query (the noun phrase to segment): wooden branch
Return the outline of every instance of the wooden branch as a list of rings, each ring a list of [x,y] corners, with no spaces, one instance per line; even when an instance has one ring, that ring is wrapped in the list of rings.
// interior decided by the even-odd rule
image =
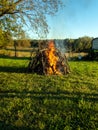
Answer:
[[[14,3],[16,5],[17,5],[23,1],[24,0],[19,0]]]
[[[19,0],[14,3],[12,4],[9,4],[7,8],[2,7],[0,10],[0,17],[1,17],[7,14],[12,14],[19,13],[19,10],[13,10],[12,12],[13,6],[17,6],[19,3],[23,1],[24,0]]]
[[[51,60],[49,63],[48,58],[48,56],[47,58],[46,52],[50,50],[46,49],[48,48],[40,50],[36,53],[36,56],[32,59],[31,60],[29,65],[28,70],[31,70],[31,72],[35,72],[35,73],[48,75],[49,74],[60,75],[70,73],[70,69],[67,61],[66,56],[65,57],[61,55],[63,54],[59,53],[61,52],[55,51],[55,54],[54,54],[57,58],[58,56],[58,61],[54,64],[52,65],[50,64]]]

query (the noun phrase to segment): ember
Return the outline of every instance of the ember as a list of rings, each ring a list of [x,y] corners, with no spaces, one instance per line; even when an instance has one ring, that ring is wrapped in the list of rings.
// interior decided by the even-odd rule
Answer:
[[[36,56],[32,58],[29,64],[28,68],[29,72],[34,72],[39,74],[54,75],[59,75],[66,74],[70,72],[70,70],[65,54],[63,57],[59,50],[55,48],[55,45],[53,39],[52,41],[48,41],[47,43],[47,47],[43,49],[40,47],[41,49],[38,50],[38,52],[36,52]]]

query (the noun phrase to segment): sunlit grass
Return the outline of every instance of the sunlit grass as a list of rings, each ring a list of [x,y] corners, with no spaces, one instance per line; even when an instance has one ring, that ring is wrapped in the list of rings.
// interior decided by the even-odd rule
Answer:
[[[59,76],[54,75],[50,76],[39,75],[35,74],[26,73],[26,68],[28,64],[29,61],[25,59],[26,60],[18,59],[6,59],[1,58],[0,61],[0,130],[5,130],[5,129],[9,130],[13,129],[14,130],[18,129],[41,130],[98,130],[98,74],[98,62],[94,61],[94,62],[79,61],[69,62],[71,70],[71,73],[67,75]]]

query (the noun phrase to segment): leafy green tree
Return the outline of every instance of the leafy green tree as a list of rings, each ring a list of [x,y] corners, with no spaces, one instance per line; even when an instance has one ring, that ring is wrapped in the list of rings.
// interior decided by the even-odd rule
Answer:
[[[86,36],[81,38],[83,43],[83,49],[86,50],[90,49],[91,47],[91,42],[93,38],[92,37],[88,37]]]
[[[9,33],[10,36],[17,38],[17,37],[19,38],[23,35],[24,31],[24,25],[31,27],[30,29],[38,34],[39,38],[40,37],[46,36],[48,32],[47,15],[54,15],[62,5],[62,0],[29,0],[0,0],[0,27],[2,30],[3,31]]]
[[[74,39],[69,39],[68,43],[68,47],[69,51],[71,51],[72,53],[73,49]]]
[[[90,49],[91,45],[92,38],[90,37],[85,36],[80,38],[79,38],[75,40],[74,45],[75,51],[79,52],[80,51],[85,51]]]
[[[8,43],[11,44],[13,44],[13,42],[12,38],[8,32],[6,30],[6,32],[1,30],[0,28],[0,48],[1,48],[5,47]]]

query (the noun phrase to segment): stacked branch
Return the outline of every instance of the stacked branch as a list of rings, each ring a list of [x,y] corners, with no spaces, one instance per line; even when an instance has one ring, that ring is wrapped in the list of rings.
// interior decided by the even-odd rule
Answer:
[[[61,75],[65,74],[64,75],[70,72],[70,68],[68,64],[67,59],[65,55],[63,57],[62,54],[56,49],[54,52],[53,50],[53,55],[50,60],[49,57],[50,53],[49,55],[50,51],[50,49],[48,48],[40,50],[37,51],[35,56],[33,57],[32,58],[28,66],[28,71],[31,72],[39,74],[50,75]]]

